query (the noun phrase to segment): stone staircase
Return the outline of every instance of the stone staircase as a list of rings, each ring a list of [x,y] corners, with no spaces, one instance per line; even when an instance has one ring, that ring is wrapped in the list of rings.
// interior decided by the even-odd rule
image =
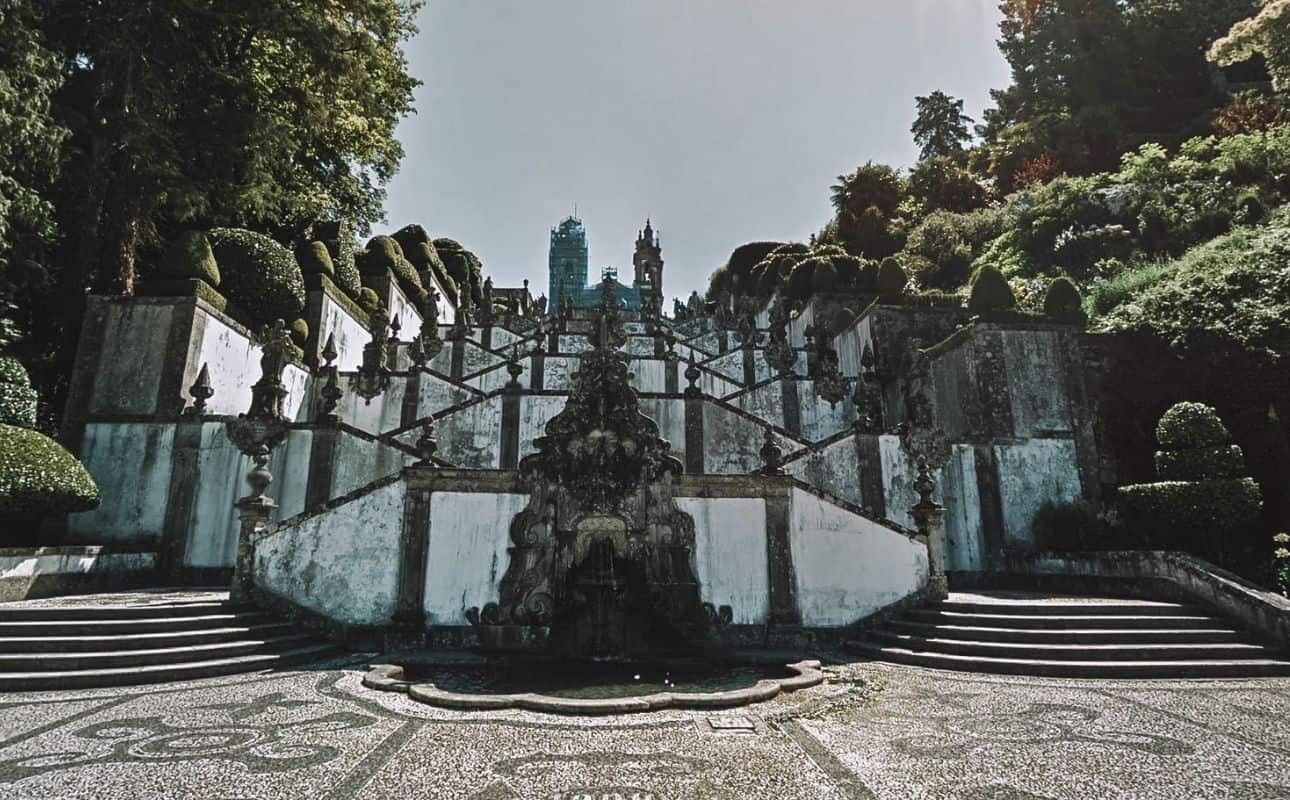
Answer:
[[[229,606],[226,591],[167,591],[162,590],[0,603],[0,691],[30,691],[160,683],[256,671],[317,660],[339,654],[341,649],[265,612]]]
[[[1290,661],[1285,654],[1265,647],[1225,619],[1197,606],[1143,600],[1044,595],[1007,592],[952,593],[945,602],[910,611],[871,630],[863,641],[849,642],[848,649],[873,659],[944,669],[977,672],[1087,678],[1209,678],[1290,675]]]

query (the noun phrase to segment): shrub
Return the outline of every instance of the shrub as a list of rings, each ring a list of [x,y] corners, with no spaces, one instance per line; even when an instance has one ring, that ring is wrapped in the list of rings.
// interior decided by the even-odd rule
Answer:
[[[887,257],[882,260],[878,268],[877,281],[877,291],[885,301],[890,301],[899,297],[904,291],[908,283],[908,277],[897,259],[893,257]]]
[[[752,242],[741,245],[733,250],[725,265],[731,277],[741,277],[749,275],[753,269],[769,255],[785,243],[779,242],[766,242]]]
[[[477,257],[454,240],[445,238],[434,239],[433,245],[446,266],[447,273],[456,283],[460,303],[472,303],[477,306],[482,303],[482,266]]]
[[[997,269],[987,266],[978,271],[971,284],[968,308],[976,313],[1014,309],[1016,305],[1016,299],[1007,281]]]
[[[0,515],[34,515],[88,511],[98,506],[101,498],[95,482],[83,465],[57,442],[33,430],[0,423]]]
[[[303,245],[297,252],[297,261],[304,275],[322,274],[333,278],[335,274],[335,267],[325,244],[319,240]]]
[[[1180,402],[1170,407],[1161,417],[1156,426],[1157,443],[1165,450],[1180,450],[1192,448],[1204,448],[1225,445],[1231,442],[1231,434],[1213,408],[1202,403]]]
[[[214,288],[220,285],[220,274],[215,256],[206,235],[198,231],[186,231],[172,242],[163,255],[160,272],[168,278],[193,278],[202,280]]]
[[[379,297],[374,290],[368,287],[364,287],[359,291],[358,301],[361,308],[370,313],[382,307],[382,303]]]
[[[244,229],[216,228],[207,233],[221,273],[223,291],[259,325],[276,319],[291,320],[300,316],[305,306],[305,287],[300,267],[291,252],[269,237]]]
[[[415,223],[407,225],[390,235],[398,244],[405,257],[418,266],[422,266],[423,262],[418,260],[420,253],[419,245],[431,245],[431,239],[425,229],[420,225]],[[413,257],[415,252],[418,257]]]
[[[1070,279],[1063,276],[1055,279],[1049,284],[1044,300],[1044,314],[1057,321],[1078,324],[1086,323],[1086,316],[1082,307],[1082,301],[1078,289]]]
[[[359,260],[360,272],[366,275],[383,275],[388,270],[393,273],[398,283],[411,298],[417,296],[424,290],[415,267],[407,259],[397,241],[389,236],[376,236],[371,239]]]
[[[1095,318],[1103,317],[1121,305],[1129,301],[1137,294],[1161,281],[1172,269],[1170,262],[1153,262],[1135,266],[1127,267],[1117,260],[1106,260],[1099,265],[1098,270],[1106,272],[1106,276],[1097,278],[1092,285],[1089,292],[1089,308]]]
[[[351,297],[356,298],[361,288],[361,279],[356,263],[355,245],[353,236],[347,223],[343,221],[316,222],[312,227],[310,239],[324,242],[328,250],[334,267],[336,284]]]
[[[304,348],[309,336],[309,327],[305,319],[299,318],[290,323],[290,334],[292,339],[298,347]]]
[[[34,428],[36,423],[38,394],[31,386],[28,374],[23,366],[16,358],[9,356],[0,356],[0,423],[25,428]]]

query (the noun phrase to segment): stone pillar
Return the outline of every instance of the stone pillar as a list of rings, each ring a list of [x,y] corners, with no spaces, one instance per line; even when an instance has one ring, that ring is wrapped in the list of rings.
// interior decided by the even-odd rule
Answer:
[[[272,480],[272,476],[267,467],[270,451],[262,443],[254,453],[255,466],[248,474],[246,480],[251,489],[251,494],[237,501],[240,523],[237,551],[232,582],[230,589],[230,601],[236,604],[248,604],[253,600],[255,546],[259,537],[267,527],[276,503],[264,494]]]
[[[430,462],[425,461],[404,471],[407,487],[402,525],[399,543],[399,568],[395,609],[391,622],[398,632],[396,645],[400,647],[419,647],[424,645],[425,625],[424,599],[431,517],[431,503],[434,469]]]
[[[801,618],[796,604],[795,579],[790,538],[791,518],[791,479],[782,478],[767,478],[783,485],[769,489],[765,498],[766,510],[766,539],[768,570],[769,606],[769,623],[779,625],[800,625]]]
[[[182,416],[176,426],[171,459],[171,473],[158,566],[159,571],[170,584],[180,584],[188,537],[195,515],[196,496],[200,485],[200,451],[202,432],[202,419],[196,413]]]
[[[801,433],[801,406],[798,386],[798,382],[794,376],[780,378],[782,410],[783,414],[783,427],[790,433],[798,437]]]
[[[911,513],[920,536],[926,541],[928,549],[929,571],[928,598],[933,601],[943,601],[948,595],[948,585],[945,567],[944,508],[932,499],[932,493],[935,487],[925,458],[920,458],[918,465],[919,470],[915,488],[920,497],[919,502],[911,508]]]

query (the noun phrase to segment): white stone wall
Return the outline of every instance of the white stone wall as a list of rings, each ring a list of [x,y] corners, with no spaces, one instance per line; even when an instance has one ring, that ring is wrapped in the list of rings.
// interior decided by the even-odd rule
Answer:
[[[948,571],[981,571],[984,567],[984,534],[980,512],[981,505],[976,470],[975,449],[969,445],[953,445],[949,460],[939,473],[945,510],[945,566]]]
[[[792,490],[790,540],[796,583],[797,603],[803,624],[810,626],[842,626],[850,624],[908,596],[926,585],[928,574],[927,548],[908,537],[801,490]]]
[[[1082,496],[1074,441],[1069,439],[1035,439],[1025,442],[994,447],[999,475],[999,488],[1002,507],[1005,545],[1033,545],[1032,525],[1036,513],[1045,502],[1077,502]]]
[[[436,492],[431,495],[430,524],[425,593],[425,609],[428,625],[466,625],[465,610],[499,600],[499,583],[507,568],[510,522],[527,502],[527,495],[444,492]]]
[[[220,315],[212,314],[198,307],[193,329],[198,341],[191,343],[182,389],[185,401],[189,401],[188,388],[194,382],[203,364],[207,365],[214,394],[207,403],[207,412],[214,414],[239,414],[249,411],[252,397],[251,387],[261,378],[260,360],[262,348],[245,334],[244,330]],[[283,408],[288,419],[303,420],[308,411],[308,392],[311,384],[309,372],[291,363],[284,371],[282,379],[288,391]]]
[[[260,540],[256,547],[254,571],[257,586],[332,619],[353,625],[387,625],[395,609],[399,562],[399,544],[406,485],[400,480],[371,491],[337,507],[308,518],[288,528],[277,529]]]
[[[252,460],[244,455],[230,442],[222,423],[203,424],[198,457],[199,482],[194,499],[194,512],[189,524],[183,562],[185,566],[221,568],[233,566],[236,551],[239,525],[235,502],[250,492],[243,479],[253,466]],[[308,452],[304,453],[304,463],[288,463],[282,448],[274,448],[269,466],[276,480],[294,468],[307,474]],[[276,486],[271,486],[268,495],[277,498]]]
[[[685,403],[683,399],[643,398],[638,402],[641,412],[655,421],[658,425],[660,437],[668,441],[674,454],[684,462],[685,448]]]
[[[792,461],[786,466],[787,471],[804,482],[858,506],[864,506],[861,489],[859,457],[855,437],[849,436],[824,448]]]
[[[68,516],[69,530],[77,542],[155,548],[161,539],[171,473],[174,426],[168,424],[104,422],[86,424],[80,455],[81,459],[94,479],[104,499],[96,510]]]
[[[372,339],[367,329],[342,306],[324,292],[318,333],[318,346],[320,350],[325,346],[328,336],[333,334],[338,356],[334,364],[342,371],[356,370],[361,363],[363,347]]]
[[[661,359],[634,359],[628,364],[631,376],[630,384],[639,392],[660,393],[666,391],[666,382],[665,372],[666,362]]]
[[[693,560],[702,600],[718,608],[723,605],[731,606],[734,624],[765,624],[769,608],[769,579],[765,529],[766,523],[765,501],[759,498],[677,498],[677,506],[694,518],[696,538]]]
[[[566,397],[558,396],[526,395],[521,398],[519,436],[519,457],[522,458],[536,451],[533,440],[545,434],[545,424],[565,407]]]
[[[1073,430],[1063,360],[1059,344],[1059,334],[1055,331],[1021,330],[1001,332],[1005,365],[1008,377],[1009,398],[1012,411],[1015,435],[1020,438],[1042,436]]]
[[[130,303],[104,303],[106,313],[102,337],[102,356],[94,366],[97,370],[88,407],[90,414],[155,414],[163,366],[175,311],[174,304]]]

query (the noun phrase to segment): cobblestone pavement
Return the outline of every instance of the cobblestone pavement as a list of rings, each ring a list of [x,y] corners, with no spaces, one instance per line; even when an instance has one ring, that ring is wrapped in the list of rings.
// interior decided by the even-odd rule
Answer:
[[[362,657],[297,670],[134,689],[0,695],[0,798],[127,798],[139,800],[158,798],[461,798],[465,800],[612,798],[821,798],[949,798],[953,800],[1030,800],[1041,798],[1290,798],[1290,679],[1108,682],[989,677],[867,663],[834,665],[829,684],[748,708],[717,713],[675,712],[608,718],[563,718],[525,712],[454,712],[424,707],[399,694],[373,692],[360,686]]]

